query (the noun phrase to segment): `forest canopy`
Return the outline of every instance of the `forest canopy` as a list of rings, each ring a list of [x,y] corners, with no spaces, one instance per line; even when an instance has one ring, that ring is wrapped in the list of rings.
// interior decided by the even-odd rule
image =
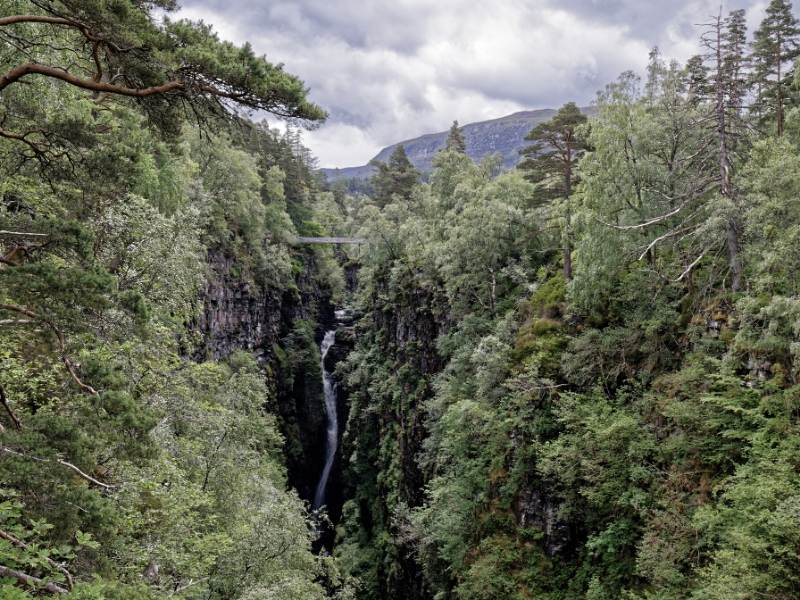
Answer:
[[[760,24],[749,33],[744,10],[697,19],[697,56],[677,62],[652,49],[644,73],[624,72],[583,108],[569,99],[528,131],[515,168],[505,169],[502,156],[471,159],[471,134],[455,120],[425,170],[402,142],[375,164],[372,180],[350,187],[324,181],[297,127],[314,127],[327,117],[301,79],[247,45],[223,41],[209,24],[176,18],[169,0],[6,0],[0,19],[0,595],[13,600],[54,597],[72,600],[497,600],[789,600],[800,596],[800,74],[800,27],[788,0],[770,0]],[[324,458],[329,469],[327,502],[311,508]]]
[[[389,165],[377,172],[375,190],[398,189],[394,194],[350,202],[342,225],[371,239],[360,278],[358,341],[343,370],[352,395],[348,430],[350,498],[345,504],[337,551],[346,567],[362,580],[361,598],[451,599],[715,599],[794,598],[800,593],[798,403],[800,312],[798,261],[800,118],[795,62],[800,31],[789,2],[773,0],[753,38],[747,35],[744,10],[720,15],[697,29],[703,53],[682,64],[652,51],[644,78],[628,71],[602,90],[587,115],[570,102],[530,132],[517,169],[498,175],[491,160],[476,165],[453,142],[437,155],[429,178],[406,192],[402,171]]]
[[[4,3],[0,23],[0,472],[0,597],[14,599],[61,595],[72,598],[320,598],[350,594],[335,563],[313,553],[306,505],[287,484],[284,427],[273,406],[280,388],[263,359],[240,347],[213,358],[204,350],[197,318],[217,260],[235,261],[240,274],[267,292],[293,286],[295,255],[288,242],[299,230],[314,226],[309,217],[317,192],[306,153],[291,130],[285,135],[245,119],[242,110],[256,110],[310,124],[326,117],[300,79],[243,46],[221,41],[209,25],[158,17],[175,8],[171,2],[14,0]],[[321,269],[311,276],[328,285]]]

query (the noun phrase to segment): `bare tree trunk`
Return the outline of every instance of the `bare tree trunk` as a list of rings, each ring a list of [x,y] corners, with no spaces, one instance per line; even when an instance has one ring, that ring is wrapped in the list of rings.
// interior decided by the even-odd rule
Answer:
[[[731,285],[732,290],[736,292],[740,290],[742,286],[743,268],[740,255],[739,236],[739,230],[738,223],[733,219],[729,219],[727,226],[727,247],[729,260],[729,264],[732,276]]]
[[[723,56],[722,21],[720,16],[716,22],[716,41],[715,45],[716,61],[716,67],[715,90],[716,94],[715,113],[717,124],[717,132],[719,147],[719,163],[720,193],[735,206],[736,200],[732,182],[732,163],[727,132],[728,125],[725,98],[725,87],[726,81],[723,69]],[[726,234],[728,261],[732,276],[732,291],[740,291],[742,280],[742,265],[740,256],[739,229],[735,213],[728,218],[726,225]]]
[[[569,239],[567,235],[565,235],[564,245],[563,250],[563,266],[564,276],[567,281],[571,281],[573,274],[571,254],[571,245]]]
[[[572,154],[568,139],[567,143],[565,177],[565,198],[566,208],[565,223],[563,235],[563,266],[564,276],[566,281],[571,281],[573,274],[571,252],[572,252],[570,231],[571,223],[571,213],[569,205],[572,188]]]
[[[782,81],[782,67],[781,63],[782,47],[782,40],[779,38],[777,46],[776,67],[777,71],[777,91],[776,95],[777,103],[777,113],[776,117],[777,123],[777,136],[780,137],[783,135],[784,125],[784,115]]]
[[[490,270],[491,278],[491,295],[490,300],[491,304],[490,306],[493,317],[496,315],[496,290],[497,284],[495,271],[492,267]]]
[[[31,588],[38,589],[53,594],[67,594],[69,590],[53,582],[48,582],[44,580],[27,574],[23,572],[0,565],[0,576],[16,579],[21,583]]]

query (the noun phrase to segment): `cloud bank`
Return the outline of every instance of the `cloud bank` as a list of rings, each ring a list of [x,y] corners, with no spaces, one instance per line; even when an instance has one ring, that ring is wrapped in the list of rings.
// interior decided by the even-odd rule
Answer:
[[[311,89],[311,98],[331,113],[327,124],[303,136],[322,166],[348,166],[366,163],[384,146],[425,133],[447,129],[454,118],[464,123],[498,117],[519,110],[559,106],[570,99],[586,105],[603,86],[625,70],[643,71],[650,48],[658,45],[665,56],[684,61],[697,51],[697,26],[719,10],[719,0],[497,0],[488,3],[471,0],[252,0],[184,0],[178,16],[212,23],[223,38],[240,43],[248,41],[271,61],[285,63],[287,70],[301,77]],[[767,0],[728,1],[723,9],[747,8],[750,23],[759,21]]]

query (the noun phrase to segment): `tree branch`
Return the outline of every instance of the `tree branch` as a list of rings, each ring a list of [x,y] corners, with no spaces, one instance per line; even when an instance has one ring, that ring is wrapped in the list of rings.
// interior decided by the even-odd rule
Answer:
[[[679,235],[682,233],[691,229],[690,227],[685,227],[671,230],[664,234],[652,240],[642,253],[640,255],[638,259],[639,261],[643,260],[650,250],[662,241],[671,237]]]
[[[684,279],[685,276],[689,274],[692,270],[700,261],[705,255],[707,251],[704,251],[693,261],[675,281],[678,282]]]
[[[71,590],[73,586],[73,579],[71,573],[64,567],[47,557],[45,559],[51,567],[61,572],[65,576],[68,588]],[[4,531],[0,530],[0,538],[5,539],[14,545],[23,549],[27,550],[31,547],[26,543],[12,535]]]
[[[0,230],[0,236],[17,237],[48,237],[49,234],[30,232],[20,232],[16,231]]]
[[[687,201],[668,213],[664,214],[644,222],[634,225],[629,225],[623,226],[611,224],[598,219],[597,220],[602,224],[615,229],[623,231],[644,228],[659,223],[669,218],[678,214],[689,203]]]
[[[0,385],[0,401],[11,419],[14,425],[17,430],[21,430],[22,426],[21,422],[12,410],[7,401],[7,397],[4,388]]]
[[[31,461],[43,463],[50,463],[54,462],[71,470],[83,479],[108,491],[113,490],[115,486],[100,481],[83,471],[78,467],[70,462],[59,459],[52,460],[28,455],[18,452],[7,447],[0,447],[0,451],[20,457]]]
[[[78,375],[74,365],[66,352],[66,341],[63,332],[51,321],[26,308],[8,304],[0,304],[0,310],[4,310],[19,313],[44,324],[53,332],[57,340],[59,348],[59,353],[63,363],[74,381],[83,391],[95,396],[99,396],[97,390],[82,381]]]
[[[190,579],[188,583],[175,589],[171,594],[170,592],[170,597],[179,594],[192,587],[199,584],[204,582],[211,578],[208,577],[205,577],[195,580]]]
[[[59,17],[39,15],[12,15],[10,16],[0,18],[0,26],[5,26],[20,23],[42,23],[58,25],[63,25],[81,28],[84,27],[78,23],[65,18]]]
[[[65,594],[70,591],[52,582],[47,582],[44,580],[4,566],[0,565],[0,576],[8,577],[16,579],[31,588],[43,590],[52,594]]]
[[[160,85],[143,88],[133,88],[90,79],[84,79],[71,74],[65,70],[50,66],[33,63],[24,63],[12,69],[0,78],[0,91],[27,75],[32,74],[37,74],[61,80],[74,86],[84,89],[97,92],[105,92],[120,95],[141,98],[173,91],[186,87],[185,82],[176,80],[166,82]]]

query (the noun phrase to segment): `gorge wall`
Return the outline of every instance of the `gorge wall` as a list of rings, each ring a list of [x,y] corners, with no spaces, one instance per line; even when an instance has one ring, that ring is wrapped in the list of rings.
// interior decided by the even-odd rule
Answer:
[[[195,322],[190,325],[190,335],[197,337],[197,358],[220,360],[237,351],[243,350],[254,354],[265,369],[272,392],[270,409],[279,415],[282,432],[285,438],[285,456],[290,486],[295,488],[303,499],[312,501],[319,470],[324,460],[325,419],[322,395],[322,382],[319,366],[318,344],[325,329],[334,322],[334,310],[331,300],[332,291],[321,274],[317,258],[313,251],[299,250],[298,254],[303,268],[297,273],[294,288],[277,289],[265,281],[241,272],[235,259],[221,252],[209,252],[207,260],[210,274],[201,298],[202,310]],[[331,490],[338,490],[339,466],[338,461],[333,468],[330,486]],[[338,492],[332,491],[331,505],[341,505]]]

